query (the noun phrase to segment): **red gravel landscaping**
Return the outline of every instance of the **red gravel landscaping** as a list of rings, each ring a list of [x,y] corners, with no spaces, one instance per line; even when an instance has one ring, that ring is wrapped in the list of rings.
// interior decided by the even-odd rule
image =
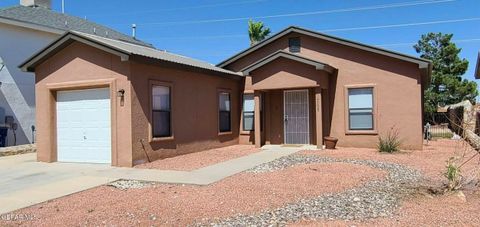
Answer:
[[[189,171],[197,169],[218,163],[237,158],[261,151],[257,148],[252,145],[234,145],[232,146],[224,147],[220,148],[207,150],[164,159],[154,161],[150,163],[147,163],[135,166],[135,168],[157,169],[166,170],[170,170]]]
[[[470,157],[475,153],[463,140],[457,140],[441,139],[425,145],[423,150],[419,151],[408,151],[392,154],[381,154],[374,149],[340,148],[336,150],[320,151],[306,151],[302,153],[325,155],[338,158],[347,158],[364,159],[394,162],[410,166],[419,170],[428,178],[425,187],[419,188],[418,193],[405,200],[397,211],[396,215],[390,218],[383,218],[357,222],[345,221],[307,221],[291,224],[294,226],[317,226],[321,225],[334,226],[452,226],[480,226],[480,188],[470,185],[462,190],[463,197],[457,193],[449,193],[437,195],[432,195],[427,188],[430,187],[437,189],[446,181],[443,175],[446,164],[446,160],[455,153],[468,148],[467,156]],[[480,159],[478,157],[464,166],[464,174],[471,173],[477,164],[477,171]]]
[[[123,191],[107,186],[103,186],[34,206],[17,211],[16,213],[35,215],[35,219],[21,224],[38,226],[39,225],[50,226],[65,225],[69,226],[86,225],[114,225],[118,226],[133,225],[149,226],[154,225],[169,225],[182,226],[200,221],[204,218],[227,217],[239,213],[253,213],[269,208],[276,208],[286,203],[327,193],[338,192],[360,185],[368,181],[385,177],[386,173],[380,170],[364,166],[341,163],[329,163],[321,164],[317,163],[291,167],[284,170],[259,174],[243,173],[230,177],[219,182],[208,186],[189,186],[160,184],[153,187]],[[0,225],[11,224],[13,223],[2,221]]]

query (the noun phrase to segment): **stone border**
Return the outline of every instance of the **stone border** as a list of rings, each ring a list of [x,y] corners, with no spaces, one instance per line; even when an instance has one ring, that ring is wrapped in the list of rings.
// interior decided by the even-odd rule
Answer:
[[[424,178],[418,171],[399,164],[367,160],[345,159],[339,159],[314,155],[305,155],[293,154],[259,166],[247,171],[253,173],[258,173],[275,171],[284,169],[294,165],[316,163],[332,163],[336,162],[347,163],[358,165],[362,165],[387,171],[389,175],[384,179],[371,181],[361,186],[338,193],[331,193],[308,199],[304,199],[296,202],[287,204],[280,208],[269,210],[265,210],[253,215],[239,214],[230,218],[209,220],[208,223],[195,223],[196,226],[282,226],[288,223],[304,220],[316,220],[320,219],[331,220],[361,220],[365,219],[392,216],[399,205],[401,198],[413,192],[414,186]]]
[[[14,155],[30,153],[35,153],[36,151],[36,144],[26,144],[24,145],[19,145],[15,146],[5,147],[0,148],[0,157],[6,156],[10,156]]]

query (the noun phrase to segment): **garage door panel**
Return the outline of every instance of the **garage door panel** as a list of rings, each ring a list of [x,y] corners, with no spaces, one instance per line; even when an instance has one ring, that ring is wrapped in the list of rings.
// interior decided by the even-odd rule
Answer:
[[[71,162],[110,163],[111,163],[111,118],[109,89],[92,89],[57,92],[57,143],[58,161]]]

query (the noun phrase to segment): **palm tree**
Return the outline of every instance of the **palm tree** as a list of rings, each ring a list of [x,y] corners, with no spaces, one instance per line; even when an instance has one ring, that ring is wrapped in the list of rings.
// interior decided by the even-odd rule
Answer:
[[[250,46],[252,46],[261,41],[265,39],[270,33],[270,29],[264,26],[263,22],[256,22],[252,20],[249,20],[248,23],[248,30],[250,41]]]

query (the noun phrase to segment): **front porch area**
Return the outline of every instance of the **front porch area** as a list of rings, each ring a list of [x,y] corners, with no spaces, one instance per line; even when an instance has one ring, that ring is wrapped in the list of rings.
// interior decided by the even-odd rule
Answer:
[[[337,70],[329,65],[295,54],[280,51],[251,65],[242,70],[245,76],[244,102],[243,107],[244,113],[242,119],[241,142],[253,143],[257,147],[273,144],[299,144],[316,145],[320,150],[323,146],[323,137],[330,134],[332,106],[335,92],[330,92],[335,86]],[[247,109],[254,109],[252,117],[245,115]],[[244,127],[250,125],[254,127]]]

